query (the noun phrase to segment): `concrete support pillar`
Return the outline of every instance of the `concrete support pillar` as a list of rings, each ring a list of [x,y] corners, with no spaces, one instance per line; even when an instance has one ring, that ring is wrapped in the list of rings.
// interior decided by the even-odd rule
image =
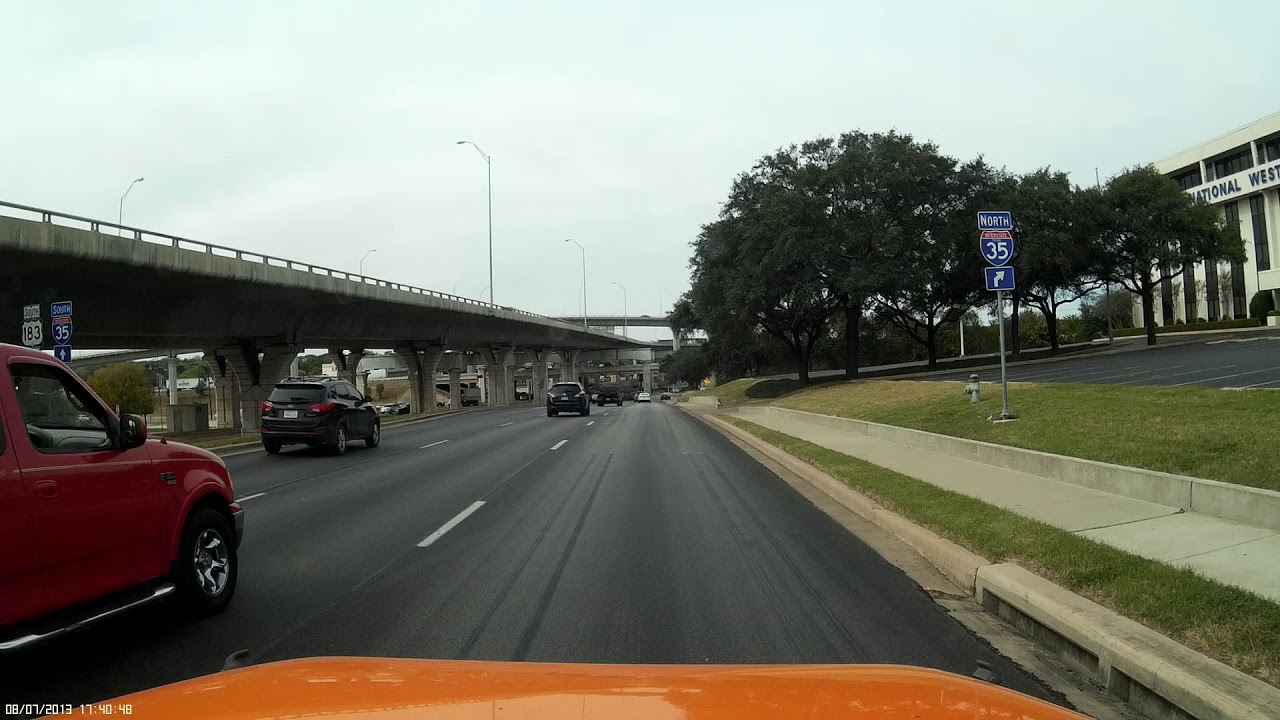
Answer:
[[[444,354],[444,348],[440,346],[428,346],[421,350],[412,344],[395,348],[396,354],[402,358],[407,367],[410,390],[411,413],[433,413],[439,411],[436,405],[435,378],[437,365]]]
[[[580,351],[572,350],[562,350],[557,352],[561,357],[562,361],[561,372],[561,380],[565,382],[580,382],[577,360]]]
[[[355,348],[344,354],[341,349],[335,350],[330,348],[329,355],[337,370],[338,376],[350,382],[367,395],[367,389],[363,387],[362,378],[358,378],[358,366],[364,354],[363,348]]]
[[[489,351],[488,360],[492,361],[486,364],[486,382],[490,398],[488,403],[492,406],[504,406],[510,404],[514,393],[512,386],[513,378],[513,365],[515,361],[514,348],[494,348]]]
[[[645,363],[643,372],[642,373],[642,389],[646,392],[652,392],[653,388],[653,370],[652,363]]]
[[[448,371],[449,381],[449,409],[456,410],[462,408],[461,399],[461,369],[452,369]]]
[[[680,350],[680,337],[679,333],[675,327],[671,328],[673,336],[672,343],[672,348],[673,352]]]
[[[178,362],[175,355],[170,355],[167,364],[167,371],[168,375],[167,379],[168,401],[170,406],[178,403],[178,387],[177,383],[178,377]]]
[[[267,399],[276,383],[290,374],[289,369],[297,354],[297,346],[273,345],[262,347],[246,345],[221,349],[211,352],[223,380],[222,387],[226,388],[226,395],[234,399],[228,405],[233,413],[232,426],[252,430],[258,429],[261,403]]]
[[[295,377],[300,376],[300,357],[295,355],[290,365],[289,371],[289,375]]]
[[[532,401],[536,403],[541,402],[545,399],[548,389],[547,376],[548,378],[546,355],[543,351],[539,350],[533,352],[533,358],[530,396]]]

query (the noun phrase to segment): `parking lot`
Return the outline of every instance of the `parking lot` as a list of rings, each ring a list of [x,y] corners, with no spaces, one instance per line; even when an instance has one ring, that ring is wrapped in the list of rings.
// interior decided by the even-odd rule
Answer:
[[[1017,382],[1123,384],[1172,387],[1191,386],[1222,388],[1280,388],[1280,332],[1263,330],[1246,333],[1223,335],[1203,335],[1203,340],[1154,348],[1062,359],[1057,361],[1013,365],[1009,367],[1009,381]],[[941,374],[929,378],[941,380],[965,380],[974,372],[985,382],[994,382],[1000,379],[999,368],[995,367]],[[1160,338],[1165,343],[1175,342],[1168,338]]]

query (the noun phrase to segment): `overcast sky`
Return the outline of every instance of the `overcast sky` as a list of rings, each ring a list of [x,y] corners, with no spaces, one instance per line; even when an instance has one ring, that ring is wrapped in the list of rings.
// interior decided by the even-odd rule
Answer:
[[[581,266],[572,237],[587,247],[589,311],[621,313],[625,284],[631,314],[662,312],[688,285],[689,241],[716,212],[734,176],[778,146],[853,129],[907,131],[963,159],[979,154],[1016,172],[1052,165],[1086,184],[1133,164],[1154,161],[1279,110],[1280,79],[1270,58],[1268,29],[1280,26],[1280,2],[1233,2],[1228,13],[1205,2],[1039,2],[685,2],[674,3],[527,2],[3,3],[0,51],[0,199],[113,220],[122,191],[141,174],[124,208],[126,224],[354,271],[366,249],[369,275],[478,298],[487,283],[485,162],[459,139],[473,140],[493,156],[495,298],[500,303],[554,316],[580,312]]]

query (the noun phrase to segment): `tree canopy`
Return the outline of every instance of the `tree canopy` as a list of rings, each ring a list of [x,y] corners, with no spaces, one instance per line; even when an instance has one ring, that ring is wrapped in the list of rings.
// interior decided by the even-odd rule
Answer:
[[[1060,310],[1110,283],[1142,299],[1150,343],[1154,341],[1153,289],[1201,260],[1243,260],[1244,248],[1237,231],[1223,227],[1216,209],[1197,204],[1175,183],[1148,166],[1130,169],[1111,179],[1105,188],[1075,188],[1065,174],[1046,167],[1017,177],[976,158],[962,162],[907,134],[854,131],[780,148],[737,177],[717,218],[703,226],[693,245],[691,289],[673,306],[672,325],[679,334],[701,327],[710,337],[698,356],[708,369],[737,376],[776,367],[780,347],[804,384],[817,357],[855,377],[864,357],[864,343],[916,343],[929,367],[936,367],[940,346],[950,352],[963,315],[994,300],[984,287],[975,220],[979,209],[1008,209],[1014,213],[1018,250],[1012,262],[1019,276],[1011,317],[1015,353],[1020,337],[1021,308],[1033,308],[1042,318],[1029,336],[1057,348],[1061,338],[1096,328],[1096,303],[1065,332],[1059,326]],[[1113,302],[1106,314],[1118,314]]]
[[[145,415],[153,412],[154,390],[143,366],[137,363],[124,362],[108,365],[94,372],[86,381],[96,394],[112,409],[118,408],[120,413]]]

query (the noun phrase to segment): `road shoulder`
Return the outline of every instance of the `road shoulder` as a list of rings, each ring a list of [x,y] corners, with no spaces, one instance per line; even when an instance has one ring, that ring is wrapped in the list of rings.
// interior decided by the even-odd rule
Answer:
[[[1083,710],[1098,717],[1130,717],[1133,707],[1153,715],[1172,704],[1199,720],[1234,717],[1273,717],[1280,709],[1280,691],[1159,635],[1065,589],[1036,578],[1054,589],[1048,595],[1073,609],[1067,623],[1075,623],[1077,631],[1066,636],[1042,622],[1049,619],[1033,605],[1042,597],[1005,589],[1003,598],[992,592],[977,595],[990,612],[984,615],[971,600],[948,597],[939,578],[969,594],[980,589],[979,572],[994,567],[994,576],[1006,581],[1004,568],[1022,569],[1010,563],[994,564],[887,509],[815,467],[756,436],[721,419],[692,412],[758,458],[764,457],[781,477],[808,498],[815,492],[828,497],[815,503],[853,533],[866,533],[865,541],[937,597],[958,620],[1012,658],[1050,682]],[[1114,628],[1118,617],[1140,642],[1125,642],[1114,637],[1101,637],[1108,663],[1098,663],[1099,649],[1081,648],[1064,638],[1087,639],[1095,627]],[[1039,642],[1034,646],[1018,635],[1020,642],[1010,642],[1011,625]],[[918,558],[899,562],[904,554],[915,553],[938,570],[921,570]],[[1129,700],[1132,709],[1097,689],[1102,685]],[[1144,680],[1155,688],[1142,685],[1143,667],[1154,669]],[[1092,655],[1095,662],[1075,662],[1081,655]],[[847,512],[830,512],[833,502]],[[868,532],[869,525],[882,532]],[[1174,667],[1179,660],[1188,666]],[[1217,688],[1231,688],[1227,694]]]

